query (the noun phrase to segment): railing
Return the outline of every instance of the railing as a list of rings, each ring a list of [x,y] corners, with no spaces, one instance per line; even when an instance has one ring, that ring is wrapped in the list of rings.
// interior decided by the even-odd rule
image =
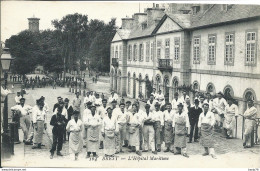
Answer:
[[[161,70],[172,70],[173,68],[172,66],[173,62],[172,64],[172,59],[158,59],[158,69]]]
[[[112,58],[112,66],[114,67],[118,67],[118,58]]]

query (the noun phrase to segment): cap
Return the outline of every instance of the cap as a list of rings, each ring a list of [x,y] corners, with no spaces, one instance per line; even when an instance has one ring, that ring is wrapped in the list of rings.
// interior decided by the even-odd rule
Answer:
[[[45,97],[43,96],[41,96],[40,99],[45,99]]]
[[[145,108],[150,108],[150,106],[151,105],[147,104],[146,103]]]
[[[124,105],[126,104],[124,103],[120,103],[119,106]]]
[[[111,102],[113,103],[117,103],[117,101],[115,99]]]
[[[21,100],[25,100],[26,99],[22,97],[20,100],[21,102]]]
[[[177,91],[176,93],[175,91],[174,96],[178,96],[179,95]]]
[[[64,101],[66,102],[69,102],[69,99],[67,98],[66,97]]]
[[[73,110],[73,115],[78,114],[80,114],[80,112],[76,110],[74,112]]]
[[[177,106],[182,106],[183,108],[183,105],[180,101],[180,104],[179,102]]]
[[[161,105],[157,102],[156,101],[155,106],[159,106]]]
[[[109,105],[106,109],[107,112],[108,110],[109,109],[113,110],[112,109]]]
[[[85,104],[89,105],[92,105],[92,102],[89,101]]]
[[[203,107],[205,105],[209,106],[209,104],[206,100],[203,104]]]
[[[56,97],[59,99],[62,99],[62,97],[60,96]]]
[[[196,98],[194,101],[194,103],[199,103],[199,100]]]
[[[93,104],[92,103],[91,108],[94,107],[96,108],[95,104]]]
[[[131,101],[126,101],[126,104],[131,104]]]

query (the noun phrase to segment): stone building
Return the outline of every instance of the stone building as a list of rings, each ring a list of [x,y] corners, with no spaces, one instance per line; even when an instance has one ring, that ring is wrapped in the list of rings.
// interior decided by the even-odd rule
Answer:
[[[249,5],[197,4],[193,4],[188,7],[178,8],[178,12],[164,9],[159,6],[155,6],[152,8],[147,8],[144,13],[135,13],[132,18],[122,18],[122,27],[118,29],[111,43],[111,88],[123,96],[138,98],[140,93],[145,97],[147,92],[146,87],[146,80],[150,80],[157,91],[161,88],[167,100],[171,101],[173,97],[174,92],[179,92],[181,87],[189,85],[190,90],[189,95],[194,97],[194,89],[203,92],[209,92],[213,95],[220,91],[226,95],[230,95],[238,100],[239,112],[242,114],[246,107],[246,99],[253,98],[258,109],[260,112],[260,58],[259,43],[258,43],[260,31],[260,6],[256,5]]]

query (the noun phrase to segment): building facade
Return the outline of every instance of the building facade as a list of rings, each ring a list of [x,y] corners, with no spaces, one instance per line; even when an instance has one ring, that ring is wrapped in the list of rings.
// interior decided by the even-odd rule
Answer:
[[[116,90],[120,95],[135,98],[139,98],[141,93],[144,98],[147,98],[146,80],[150,80],[154,88],[162,90],[167,100],[171,102],[174,92],[180,92],[181,87],[189,86],[191,91],[189,93],[192,98],[195,90],[202,92],[208,92],[214,95],[220,91],[225,95],[229,95],[238,100],[239,111],[241,115],[246,109],[246,100],[249,98],[254,99],[258,111],[260,111],[260,54],[258,41],[260,32],[260,6],[254,5],[223,5],[219,4],[209,5],[195,5],[186,6],[179,8],[179,12],[172,12],[173,8],[166,10],[158,6],[146,9],[145,13],[140,13],[134,14],[132,18],[126,18],[122,19],[122,28],[118,29],[117,33],[111,43],[111,90]]]

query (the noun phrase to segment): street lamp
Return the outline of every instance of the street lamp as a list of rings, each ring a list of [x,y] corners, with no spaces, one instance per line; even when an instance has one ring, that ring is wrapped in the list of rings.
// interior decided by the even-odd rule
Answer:
[[[11,134],[13,133],[9,131],[8,126],[8,95],[7,95],[4,100],[3,115],[3,125],[2,144],[2,154],[3,158],[8,158],[14,153],[13,150],[13,136],[9,134],[11,133]],[[4,88],[7,89],[7,84],[8,72],[10,68],[11,62],[13,59],[9,51],[9,48],[5,48],[1,49],[1,73],[5,73],[4,74]],[[1,75],[1,82],[2,80],[2,74]]]

